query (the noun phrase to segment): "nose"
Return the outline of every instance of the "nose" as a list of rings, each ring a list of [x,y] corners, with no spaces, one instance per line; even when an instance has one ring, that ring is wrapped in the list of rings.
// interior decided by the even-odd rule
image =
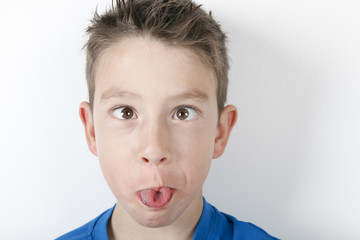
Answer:
[[[143,131],[141,131],[138,139],[141,139],[139,143],[140,145],[140,158],[143,163],[145,163],[157,165],[166,162],[170,160],[170,135],[169,130],[166,123],[159,121],[155,123],[150,123],[143,127]]]

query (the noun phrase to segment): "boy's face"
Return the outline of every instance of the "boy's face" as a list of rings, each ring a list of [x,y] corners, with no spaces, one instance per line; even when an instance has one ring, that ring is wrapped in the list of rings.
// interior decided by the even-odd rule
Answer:
[[[236,119],[236,109],[230,105],[223,111],[220,122],[218,122],[215,79],[211,69],[201,62],[191,51],[181,48],[171,47],[154,40],[137,38],[122,41],[117,45],[110,48],[101,58],[97,67],[93,115],[87,102],[80,105],[80,115],[84,124],[90,150],[98,156],[104,176],[124,213],[143,226],[150,227],[166,226],[174,222],[186,211],[199,211],[202,196],[201,189],[209,170],[212,158],[220,156],[224,149],[231,129]]]

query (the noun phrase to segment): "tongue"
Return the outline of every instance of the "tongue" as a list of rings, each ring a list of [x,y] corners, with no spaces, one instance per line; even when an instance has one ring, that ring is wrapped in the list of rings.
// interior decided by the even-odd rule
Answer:
[[[159,187],[157,188],[152,188],[140,191],[139,194],[142,202],[146,205],[150,207],[156,208],[160,208],[164,206],[171,198],[171,189],[167,187]]]

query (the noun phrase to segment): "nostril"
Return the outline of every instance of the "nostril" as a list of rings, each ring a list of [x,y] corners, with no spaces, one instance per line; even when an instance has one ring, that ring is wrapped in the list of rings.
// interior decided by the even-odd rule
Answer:
[[[153,164],[165,162],[167,158],[164,158],[166,157],[159,159],[160,158],[156,159],[158,160],[154,159],[153,160],[148,158],[143,157],[142,159],[144,163],[148,163],[150,162],[155,163]]]

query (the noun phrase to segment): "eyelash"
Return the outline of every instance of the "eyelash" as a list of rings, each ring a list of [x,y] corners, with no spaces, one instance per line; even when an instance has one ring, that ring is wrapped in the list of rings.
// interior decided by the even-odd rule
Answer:
[[[132,106],[126,105],[120,105],[115,107],[111,109],[110,109],[109,113],[114,117],[117,119],[118,119],[118,118],[114,116],[114,111],[121,108],[130,108],[136,116],[138,116],[137,112],[135,110]]]
[[[201,112],[197,107],[190,105],[181,105],[177,107],[176,106],[174,113],[175,113],[179,110],[184,108],[188,108],[192,109],[198,114],[202,113]]]

